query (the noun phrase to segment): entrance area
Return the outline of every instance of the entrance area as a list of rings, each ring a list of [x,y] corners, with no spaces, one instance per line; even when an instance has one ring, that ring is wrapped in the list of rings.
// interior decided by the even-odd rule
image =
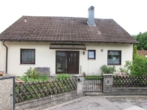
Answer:
[[[56,51],[56,73],[58,74],[62,73],[73,74],[78,74],[79,72],[79,51]]]
[[[91,79],[93,80],[87,79],[84,80],[83,91],[83,92],[87,93],[85,92],[102,92],[103,86],[103,78],[99,79],[94,79],[96,80]]]

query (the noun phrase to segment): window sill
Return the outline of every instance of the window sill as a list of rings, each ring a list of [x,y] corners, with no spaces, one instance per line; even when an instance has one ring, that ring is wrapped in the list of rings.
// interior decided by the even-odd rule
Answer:
[[[121,64],[106,64],[109,66],[121,66]]]
[[[34,64],[19,64],[22,65],[36,65]]]

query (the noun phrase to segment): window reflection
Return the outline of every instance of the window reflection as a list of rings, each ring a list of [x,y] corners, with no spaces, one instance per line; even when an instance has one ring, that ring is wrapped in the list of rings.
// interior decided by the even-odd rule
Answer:
[[[108,51],[108,65],[114,64],[118,65],[121,64],[121,52],[119,51]]]

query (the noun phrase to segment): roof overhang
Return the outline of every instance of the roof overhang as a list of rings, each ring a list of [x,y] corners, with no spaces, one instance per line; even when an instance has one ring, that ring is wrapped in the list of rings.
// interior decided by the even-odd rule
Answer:
[[[126,44],[137,44],[140,42],[136,41],[132,42],[134,41],[131,42],[125,42],[121,41],[123,42],[119,41],[121,42],[111,41],[112,42],[108,41],[66,41],[52,40],[30,40],[24,39],[26,40],[22,39],[24,40],[9,39],[0,39],[0,41],[5,41],[14,42],[18,41],[16,42],[44,42],[57,43],[62,43],[60,44],[65,43],[73,43],[77,44],[75,43],[79,44],[82,43],[80,44],[87,43],[108,43],[121,44],[119,43]]]
[[[50,47],[50,49],[71,49],[82,50],[86,50],[86,48],[84,44],[51,44]]]

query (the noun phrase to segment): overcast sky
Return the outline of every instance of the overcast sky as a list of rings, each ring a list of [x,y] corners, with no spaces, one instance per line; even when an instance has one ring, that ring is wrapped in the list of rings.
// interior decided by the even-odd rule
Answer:
[[[92,4],[95,8],[95,18],[109,18],[113,19],[119,24],[128,32],[132,35],[147,31],[147,0],[0,0],[0,33],[3,31],[23,15],[36,16],[59,16],[80,17],[88,17],[88,9]]]

